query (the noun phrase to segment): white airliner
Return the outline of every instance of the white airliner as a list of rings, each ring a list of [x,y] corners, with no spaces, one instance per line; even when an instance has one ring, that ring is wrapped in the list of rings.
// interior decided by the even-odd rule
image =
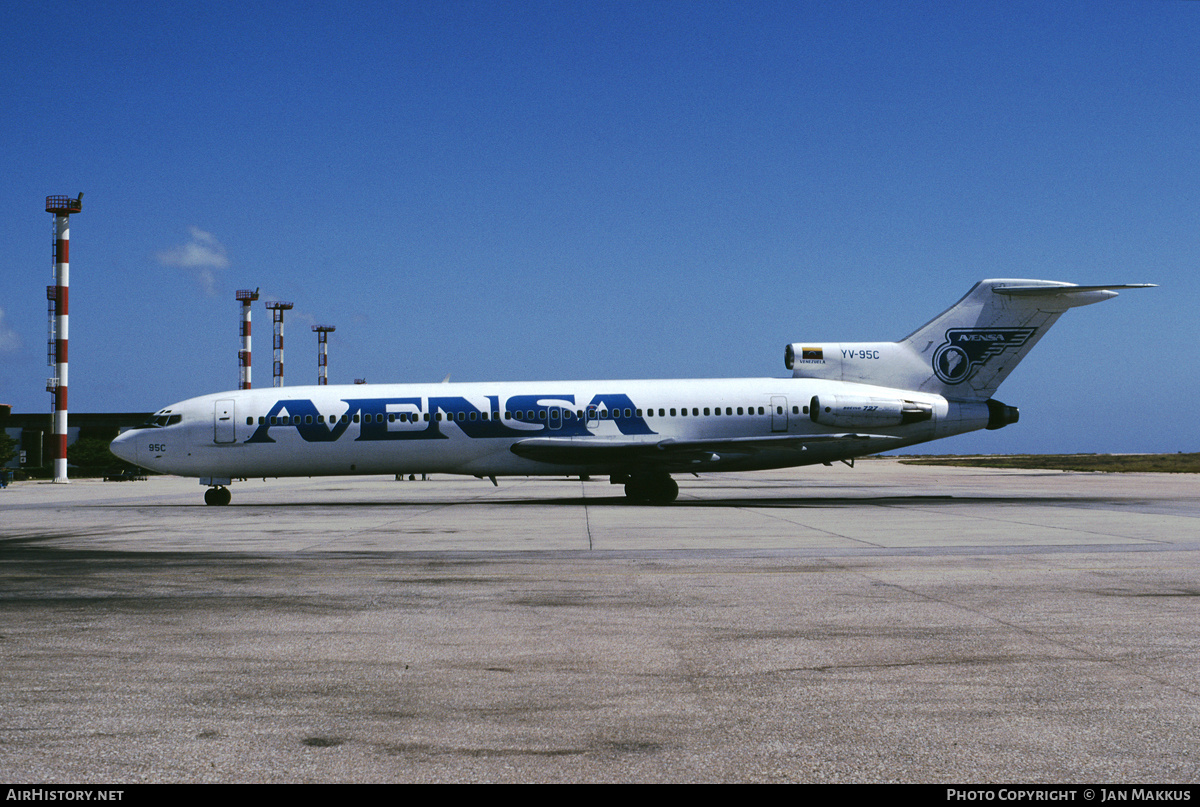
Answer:
[[[947,311],[899,342],[851,343],[801,342],[786,346],[785,363],[793,378],[465,383],[282,387],[225,392],[186,400],[158,411],[145,426],[120,434],[111,445],[112,452],[131,463],[165,473],[199,477],[209,505],[229,504],[231,481],[236,478],[370,474],[452,473],[492,479],[507,475],[610,476],[634,502],[672,503],[679,487],[670,474],[753,470],[831,463],[985,428],[997,429],[1018,421],[1018,410],[992,399],[993,392],[1066,309],[1110,299],[1120,289],[1148,287],[1153,284],[1086,286],[1043,280],[984,280]]]

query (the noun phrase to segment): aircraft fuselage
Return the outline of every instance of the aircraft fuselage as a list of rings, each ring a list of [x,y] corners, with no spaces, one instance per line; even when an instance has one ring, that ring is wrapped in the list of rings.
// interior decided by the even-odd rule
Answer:
[[[113,446],[138,464],[160,472],[206,477],[299,476],[396,473],[451,473],[483,476],[622,473],[639,464],[608,456],[576,463],[538,461],[513,453],[513,445],[535,438],[553,438],[561,444],[613,441],[651,446],[666,441],[728,441],[739,438],[855,435],[858,439],[763,448],[739,452],[736,442],[702,456],[686,455],[656,464],[678,471],[752,470],[812,464],[849,458],[982,428],[989,421],[986,403],[950,401],[939,395],[820,380],[763,378],[650,381],[574,381],[285,387],[225,392],[191,399],[164,409],[156,418],[174,424],[125,432]],[[908,399],[928,406],[932,415],[922,422],[900,425],[824,426],[814,421],[809,408],[814,397],[840,394],[882,399]]]

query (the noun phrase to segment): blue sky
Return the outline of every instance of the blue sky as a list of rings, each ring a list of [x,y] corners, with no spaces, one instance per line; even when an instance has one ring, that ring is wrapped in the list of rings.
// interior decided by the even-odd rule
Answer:
[[[1067,314],[996,395],[1023,411],[1018,426],[940,443],[941,451],[1197,451],[1200,221],[1200,3],[1139,2],[615,3],[7,3],[0,6],[0,311],[0,399],[20,411],[48,411],[45,286],[52,283],[50,194],[86,194],[71,229],[71,408],[76,411],[148,411],[187,397],[237,387],[237,288],[296,303],[287,320],[287,384],[316,381],[316,322],[338,327],[330,340],[331,383],[460,380],[783,376],[783,345],[799,340],[897,340],[948,306],[984,276],[1162,284]],[[270,385],[270,317],[255,304],[255,386]]]

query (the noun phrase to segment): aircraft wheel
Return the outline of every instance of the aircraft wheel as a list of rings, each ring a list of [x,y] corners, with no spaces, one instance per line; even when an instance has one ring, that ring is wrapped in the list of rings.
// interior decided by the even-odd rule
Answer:
[[[666,476],[654,480],[649,499],[653,504],[667,504],[673,502],[677,499],[679,490],[678,485],[670,476]]]
[[[221,506],[228,505],[231,500],[231,493],[226,487],[210,487],[205,491],[204,498],[206,505],[215,506]]]
[[[678,495],[678,484],[667,474],[660,475],[640,476],[631,477],[625,484],[625,492],[628,499],[635,502],[658,504],[667,504],[675,501]]]
[[[627,499],[636,502],[644,502],[649,500],[645,490],[644,480],[640,479],[630,478],[624,485],[624,491]]]

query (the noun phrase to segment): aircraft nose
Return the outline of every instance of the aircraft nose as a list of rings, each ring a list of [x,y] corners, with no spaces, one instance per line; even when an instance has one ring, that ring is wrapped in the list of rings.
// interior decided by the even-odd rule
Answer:
[[[115,455],[125,461],[138,466],[137,452],[136,431],[127,431],[117,436],[110,444],[110,451]]]

